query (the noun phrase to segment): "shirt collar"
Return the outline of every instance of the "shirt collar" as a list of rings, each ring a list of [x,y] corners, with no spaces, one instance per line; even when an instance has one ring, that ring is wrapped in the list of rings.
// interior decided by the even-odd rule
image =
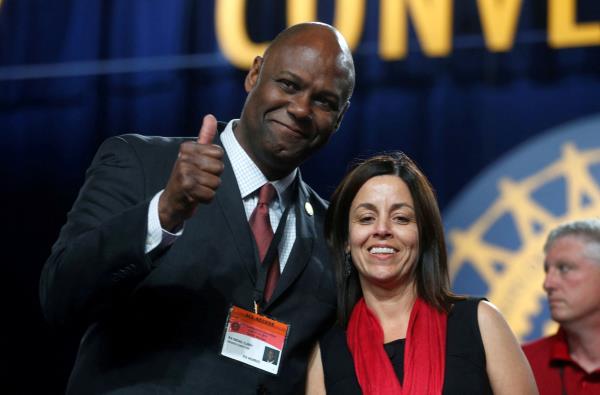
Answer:
[[[239,143],[233,132],[233,125],[240,120],[234,119],[229,122],[220,137],[224,148],[230,160],[241,194],[242,200],[248,197],[269,181],[248,155]],[[278,180],[270,182],[276,189],[279,200],[284,208],[287,206],[291,199],[292,188],[289,188],[297,176],[298,169],[296,168],[286,176]]]
[[[565,333],[561,326],[558,331],[554,336],[550,337],[550,354],[551,360],[556,361],[562,361],[573,362],[569,355],[568,346]]]
[[[568,348],[568,344],[565,330],[559,326],[559,330],[555,335],[550,337],[550,358],[551,362],[560,363],[562,364],[567,363],[571,364],[575,366],[586,374],[600,374],[600,369],[597,369],[590,373],[585,373],[585,369],[581,368],[579,364],[571,358],[569,352]]]

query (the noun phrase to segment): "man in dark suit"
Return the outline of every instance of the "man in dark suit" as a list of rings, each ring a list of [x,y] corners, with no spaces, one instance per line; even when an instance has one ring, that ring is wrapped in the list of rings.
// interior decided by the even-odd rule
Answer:
[[[297,166],[325,144],[343,119],[355,83],[352,56],[342,36],[332,26],[308,22],[287,29],[273,41],[262,57],[257,57],[244,82],[248,94],[240,119],[219,125],[211,114],[205,117],[198,138],[167,138],[126,135],[108,139],[100,148],[86,174],[86,180],[42,272],[40,288],[42,307],[49,322],[86,327],[67,390],[71,394],[216,393],[220,394],[291,393],[303,391],[308,354],[315,339],[333,320],[335,297],[333,275],[321,231],[326,203],[302,181]],[[277,376],[221,355],[231,305],[260,313],[289,325]],[[262,267],[263,241],[250,224],[258,209],[259,192],[266,183],[275,187],[266,218],[274,230],[274,252]]]

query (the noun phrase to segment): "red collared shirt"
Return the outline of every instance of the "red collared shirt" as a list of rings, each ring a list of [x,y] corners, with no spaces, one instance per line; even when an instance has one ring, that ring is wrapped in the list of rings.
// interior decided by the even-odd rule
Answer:
[[[600,395],[600,369],[588,373],[570,358],[564,330],[560,328],[557,334],[534,341],[522,346],[532,368],[540,395]],[[561,377],[561,366],[563,372]]]

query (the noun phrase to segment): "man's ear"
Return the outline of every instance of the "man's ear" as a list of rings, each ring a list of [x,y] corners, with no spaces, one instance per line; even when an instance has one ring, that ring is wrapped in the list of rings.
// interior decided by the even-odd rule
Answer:
[[[336,121],[335,128],[335,130],[337,130],[341,124],[343,118],[350,105],[350,100],[346,101]]]
[[[263,60],[262,56],[256,56],[251,67],[246,76],[244,84],[246,92],[249,93],[255,86],[260,74],[260,70],[262,66]]]

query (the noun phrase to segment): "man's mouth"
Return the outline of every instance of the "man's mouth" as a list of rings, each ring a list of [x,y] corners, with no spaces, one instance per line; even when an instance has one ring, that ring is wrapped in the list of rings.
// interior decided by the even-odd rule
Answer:
[[[554,299],[549,299],[548,302],[549,304],[553,304],[560,303],[563,301],[560,299],[552,298]]]
[[[288,130],[289,132],[299,136],[303,138],[307,137],[307,133],[300,128],[294,125],[276,120],[271,120],[271,122],[275,123],[281,126],[283,126],[283,128]]]

